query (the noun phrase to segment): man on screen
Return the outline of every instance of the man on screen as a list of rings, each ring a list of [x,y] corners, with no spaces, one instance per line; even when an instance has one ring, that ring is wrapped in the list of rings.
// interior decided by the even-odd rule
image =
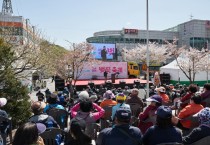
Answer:
[[[102,60],[107,60],[106,55],[107,53],[106,46],[103,46],[103,49],[101,51],[101,56]]]

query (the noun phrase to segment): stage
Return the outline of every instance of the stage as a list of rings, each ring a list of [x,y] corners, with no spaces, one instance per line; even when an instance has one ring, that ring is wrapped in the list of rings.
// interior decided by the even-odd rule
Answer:
[[[110,81],[112,80],[108,80],[105,82],[105,80],[79,80],[77,81],[76,82],[76,86],[85,86],[89,84],[90,83],[94,83],[94,85],[103,85],[107,83],[106,82],[112,82]],[[135,78],[133,79],[115,79],[115,83],[111,83],[114,85],[119,85],[121,81],[122,82],[125,82],[126,85],[130,85],[134,84],[134,81],[138,82],[139,80],[140,84],[144,84],[144,86],[147,82],[147,80],[144,80]],[[74,82],[71,83],[74,84]],[[151,81],[150,83],[152,83]]]

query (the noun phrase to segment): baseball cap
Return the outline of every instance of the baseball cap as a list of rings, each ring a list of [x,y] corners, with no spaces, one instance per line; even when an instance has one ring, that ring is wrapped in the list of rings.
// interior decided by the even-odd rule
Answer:
[[[46,129],[46,126],[42,123],[36,123],[36,124],[38,131],[39,134],[43,133]]]
[[[161,118],[166,119],[167,118],[171,118],[172,116],[172,111],[170,107],[166,106],[162,106],[158,107],[158,108],[156,112],[156,115]]]
[[[131,118],[131,110],[128,108],[122,107],[116,110],[116,112],[115,117],[116,115],[117,119],[122,120],[130,120]]]
[[[154,95],[146,99],[146,101],[151,102],[163,103],[162,102],[162,98],[158,95]]]

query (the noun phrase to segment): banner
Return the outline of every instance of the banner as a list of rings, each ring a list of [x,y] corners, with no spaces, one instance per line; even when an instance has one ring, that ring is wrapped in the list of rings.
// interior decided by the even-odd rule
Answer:
[[[79,78],[79,80],[86,79],[104,79],[104,72],[106,71],[108,73],[107,78],[109,79],[111,78],[111,74],[118,74],[117,77],[118,78],[128,78],[128,76],[127,71],[128,73],[127,66],[127,62],[103,62],[100,64],[96,64],[91,66],[87,66],[83,69],[82,74]]]

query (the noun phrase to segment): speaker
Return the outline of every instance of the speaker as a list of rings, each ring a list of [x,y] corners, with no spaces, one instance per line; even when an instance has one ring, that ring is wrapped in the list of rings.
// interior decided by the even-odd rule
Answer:
[[[125,88],[126,82],[124,80],[120,80],[119,82],[119,86],[123,89]]]
[[[138,80],[134,80],[134,84],[138,87],[140,86],[140,81]]]
[[[89,80],[88,85],[91,87],[89,88],[93,88],[95,86],[94,82],[90,81]]]
[[[61,78],[58,76],[56,76],[55,79],[55,90],[58,91],[63,91],[63,90],[65,86],[65,80]]]
[[[170,74],[160,74],[161,85],[162,84],[168,84],[166,85],[170,84]]]

